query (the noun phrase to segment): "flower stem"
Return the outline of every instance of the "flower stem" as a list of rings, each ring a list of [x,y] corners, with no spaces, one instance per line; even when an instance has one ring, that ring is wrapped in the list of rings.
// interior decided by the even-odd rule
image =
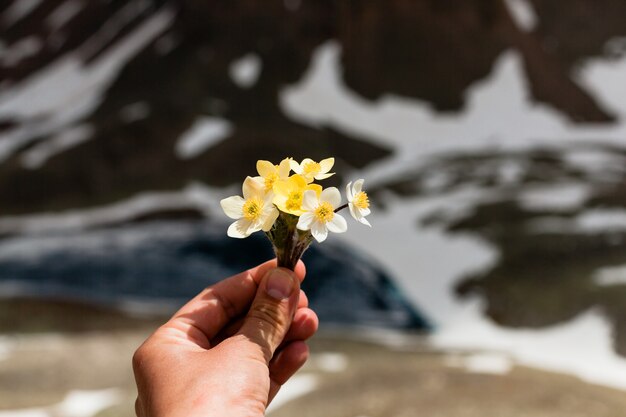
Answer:
[[[343,209],[347,208],[350,205],[347,203],[345,204],[344,204],[335,209],[334,212],[336,213],[342,210]]]

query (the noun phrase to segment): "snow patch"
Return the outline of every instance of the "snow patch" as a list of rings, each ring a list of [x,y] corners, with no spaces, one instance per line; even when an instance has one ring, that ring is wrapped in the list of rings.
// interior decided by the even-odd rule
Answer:
[[[445,363],[449,366],[462,368],[471,373],[476,373],[500,375],[504,375],[509,373],[513,367],[513,363],[508,355],[498,352],[483,352],[467,355],[452,355],[446,358]]]
[[[224,119],[204,116],[197,118],[191,128],[182,134],[176,145],[175,151],[178,157],[182,159],[190,159],[196,157],[231,135],[233,130],[233,125],[228,121]]]
[[[0,18],[0,21],[4,27],[9,27],[30,14],[36,8],[41,4],[42,0],[13,0],[12,4],[3,14]]]
[[[333,352],[324,352],[313,355],[310,361],[312,366],[322,371],[332,373],[337,373],[345,371],[349,365],[349,361],[347,355],[339,353]]]
[[[173,22],[174,14],[170,9],[165,8],[152,16],[131,33],[105,52],[96,60],[85,66],[78,54],[70,54],[66,55],[14,87],[0,91],[0,118],[20,121],[21,125],[0,136],[0,162],[6,160],[18,149],[42,136],[58,132],[67,126],[89,115],[101,102],[106,89],[110,86],[126,63]]]
[[[598,233],[616,231],[622,231],[626,230],[626,209],[591,209],[582,213],[575,218],[575,225],[576,229],[587,233]]]
[[[71,127],[53,136],[49,139],[35,146],[23,155],[21,161],[23,166],[28,169],[37,169],[44,165],[47,160],[56,155],[61,153],[86,141],[94,134],[94,128],[88,124],[79,125]]]
[[[123,201],[106,206],[79,210],[72,210],[56,213],[44,213],[35,215],[13,216],[0,217],[0,233],[15,234],[34,234],[61,231],[75,230],[123,222],[153,211],[189,208],[195,208],[205,213],[209,216],[223,213],[219,205],[220,199],[226,196],[232,190],[226,189],[214,189],[198,183],[192,183],[180,191],[166,192],[144,192]]]
[[[232,62],[229,68],[229,74],[234,83],[241,88],[247,89],[255,85],[261,72],[262,64],[260,57],[254,53],[250,53]]]
[[[55,31],[61,28],[80,12],[84,6],[83,2],[79,0],[67,0],[54,9],[48,17],[45,22],[51,30],[51,31]]]
[[[573,209],[577,208],[583,205],[589,196],[590,193],[589,186],[584,184],[557,184],[549,186],[528,188],[521,191],[518,199],[521,206],[526,209],[531,210],[550,210],[557,211]]]
[[[280,390],[267,409],[266,412],[269,416],[274,411],[278,409],[285,404],[297,398],[307,394],[315,390],[319,384],[319,378],[314,375],[308,374],[300,374],[293,377],[282,386]]]
[[[594,273],[592,278],[594,283],[599,286],[605,286],[626,285],[626,265],[621,266],[613,267],[607,267],[601,268]]]
[[[139,101],[125,106],[121,109],[119,113],[121,120],[126,123],[130,123],[147,118],[150,113],[150,107],[148,103],[143,101]]]
[[[611,326],[608,320],[597,311],[591,310],[566,323],[538,330],[522,329],[506,329],[497,326],[483,316],[480,304],[476,302],[466,306],[465,310],[454,320],[450,321],[430,338],[435,347],[447,349],[486,349],[508,353],[516,363],[560,373],[575,375],[588,382],[626,390],[626,360],[615,353],[612,343]]]
[[[538,18],[532,5],[528,0],[505,0],[505,4],[518,28],[524,31],[529,32],[533,31],[536,27],[538,22]]]
[[[88,391],[75,390],[68,393],[62,402],[52,406],[28,409],[0,411],[0,417],[52,417],[56,416],[71,417],[92,417],[96,415],[100,412],[118,403],[122,400],[122,392],[116,388],[111,389]]]
[[[11,67],[17,65],[21,61],[37,54],[41,50],[43,43],[41,39],[35,36],[29,36],[18,41],[12,44],[10,48],[0,47],[0,65],[7,67]]]

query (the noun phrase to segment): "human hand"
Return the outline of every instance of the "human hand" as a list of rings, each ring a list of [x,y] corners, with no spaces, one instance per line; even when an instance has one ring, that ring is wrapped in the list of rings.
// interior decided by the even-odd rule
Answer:
[[[314,312],[308,308],[308,300],[299,287],[305,275],[304,264],[300,261],[293,272],[283,268],[277,268],[275,259],[224,280],[206,289],[184,306],[140,346],[133,358],[133,367],[138,390],[136,409],[137,417],[224,417],[257,417],[265,415],[265,410],[280,388],[304,363],[308,356],[308,348],[304,342],[317,331],[318,319]]]

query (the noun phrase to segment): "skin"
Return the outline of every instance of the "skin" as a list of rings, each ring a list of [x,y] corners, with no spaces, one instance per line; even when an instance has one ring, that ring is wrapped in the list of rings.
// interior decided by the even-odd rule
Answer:
[[[259,417],[264,416],[266,408],[284,383],[306,362],[309,352],[305,341],[317,331],[318,317],[308,307],[308,300],[299,287],[305,275],[305,265],[300,261],[294,271],[277,267],[273,260],[226,279],[206,289],[185,305],[166,323],[158,329],[138,348],[133,358],[133,367],[138,390],[136,413],[138,417],[198,417],[202,416]],[[283,288],[284,298],[276,289]]]

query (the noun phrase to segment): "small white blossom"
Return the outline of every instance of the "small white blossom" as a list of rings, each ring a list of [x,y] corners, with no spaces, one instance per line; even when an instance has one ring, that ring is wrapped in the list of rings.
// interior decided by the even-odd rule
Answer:
[[[252,233],[260,230],[269,231],[279,215],[278,211],[272,202],[273,196],[272,190],[265,193],[264,184],[248,176],[243,184],[242,190],[243,194],[243,198],[239,196],[231,196],[220,201],[221,206],[227,216],[236,221],[230,225],[227,232],[228,236],[236,238],[243,238],[247,237]]]
[[[290,168],[296,173],[302,176],[309,184],[315,180],[322,180],[330,177],[335,174],[329,172],[332,168],[334,164],[334,158],[329,158],[322,160],[318,163],[308,158],[304,158],[301,163],[291,160],[290,163]]]
[[[319,196],[312,190],[308,190],[304,191],[302,206],[304,213],[300,215],[297,225],[297,228],[301,230],[310,230],[313,237],[319,242],[324,241],[327,237],[329,231],[335,233],[344,233],[347,229],[347,224],[344,218],[333,210],[341,204],[341,196],[337,188],[332,187],[323,190]]]
[[[346,187],[346,192],[350,213],[354,219],[361,223],[371,227],[371,223],[364,217],[370,214],[369,199],[366,193],[361,190],[365,179],[359,179],[352,185],[351,181]]]

